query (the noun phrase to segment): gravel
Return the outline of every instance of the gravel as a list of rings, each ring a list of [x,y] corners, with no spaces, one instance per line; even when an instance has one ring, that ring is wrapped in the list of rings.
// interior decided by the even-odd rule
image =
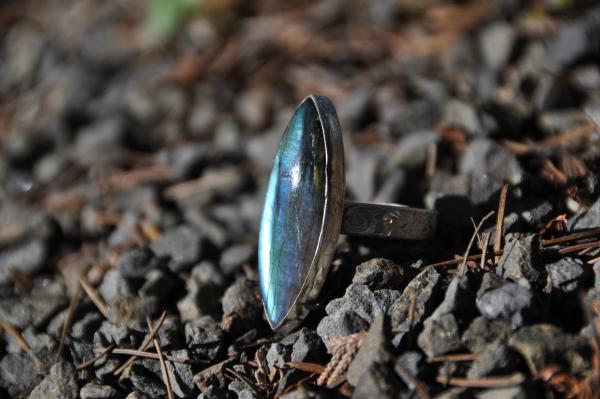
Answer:
[[[66,0],[62,2],[18,2],[0,6],[0,75],[0,370],[0,398],[61,397],[142,399],[167,396],[160,365],[155,359],[139,357],[117,377],[114,373],[129,356],[109,352],[81,370],[75,369],[110,348],[137,350],[148,336],[147,317],[154,324],[165,311],[164,321],[156,336],[164,353],[181,361],[166,363],[172,388],[177,398],[399,398],[506,398],[577,397],[572,388],[587,389],[595,376],[594,304],[600,301],[600,235],[599,162],[600,80],[599,55],[600,6],[589,1],[496,2],[483,8],[477,1],[337,1],[288,3],[260,0],[248,5],[235,1],[224,4],[130,0],[120,3]],[[301,99],[311,93],[330,97],[339,116],[344,143],[346,199],[401,204],[438,211],[437,232],[430,240],[412,242],[340,235],[323,289],[296,331],[271,331],[263,313],[257,264],[258,233],[265,190],[281,136]],[[313,371],[325,366],[341,382],[334,386],[318,386]],[[524,379],[518,385],[477,387],[471,385],[516,374]],[[503,186],[508,185],[505,209],[498,206]],[[493,214],[475,234],[474,227],[492,210]],[[92,287],[91,294],[78,288],[82,279]],[[472,237],[469,262],[460,265]],[[442,383],[447,378],[464,386]],[[573,384],[558,386],[560,378]]]

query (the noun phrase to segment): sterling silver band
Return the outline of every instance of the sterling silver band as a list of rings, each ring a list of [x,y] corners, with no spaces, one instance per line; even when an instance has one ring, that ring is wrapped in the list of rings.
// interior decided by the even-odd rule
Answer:
[[[436,212],[431,210],[412,208],[396,204],[363,203],[346,201],[344,205],[341,233],[349,235],[379,237],[412,240],[418,240],[430,238],[435,234]]]

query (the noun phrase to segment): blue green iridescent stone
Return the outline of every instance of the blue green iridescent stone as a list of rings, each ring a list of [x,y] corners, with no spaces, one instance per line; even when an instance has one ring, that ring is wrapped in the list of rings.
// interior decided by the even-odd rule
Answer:
[[[304,101],[296,111],[282,137],[270,176],[260,225],[258,255],[261,291],[267,317],[272,327],[280,325],[293,305],[305,282],[319,243],[325,209],[326,150],[319,116],[313,101]]]

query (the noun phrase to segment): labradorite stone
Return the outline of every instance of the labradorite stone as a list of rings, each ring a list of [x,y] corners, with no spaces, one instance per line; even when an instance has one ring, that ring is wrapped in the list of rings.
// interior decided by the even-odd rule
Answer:
[[[259,268],[261,287],[266,313],[270,323],[274,327],[278,326],[284,318],[300,292],[316,253],[325,207],[325,178],[326,168],[325,145],[317,110],[312,101],[304,101],[294,114],[282,137],[269,180],[261,221],[259,237]]]

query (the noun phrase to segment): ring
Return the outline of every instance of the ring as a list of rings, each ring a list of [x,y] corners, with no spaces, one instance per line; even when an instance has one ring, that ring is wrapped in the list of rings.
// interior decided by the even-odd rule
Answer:
[[[296,328],[306,316],[319,293],[327,275],[335,250],[339,234],[345,234],[415,240],[430,238],[435,233],[436,211],[411,208],[402,205],[344,202],[345,188],[344,154],[341,130],[334,106],[328,98],[321,96],[309,95],[300,104],[291,119],[281,139],[269,179],[259,228],[258,261],[260,284],[263,303],[268,322],[273,330],[288,332]]]

